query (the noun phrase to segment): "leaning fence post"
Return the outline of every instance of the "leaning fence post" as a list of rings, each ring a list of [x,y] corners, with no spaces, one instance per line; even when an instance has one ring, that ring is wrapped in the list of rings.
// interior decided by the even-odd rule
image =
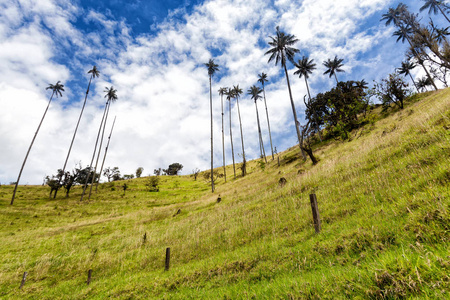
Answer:
[[[91,281],[92,275],[92,269],[90,269],[89,268],[88,273],[87,285],[89,285]]]
[[[314,222],[315,232],[318,233],[320,232],[321,228],[321,223],[320,218],[317,201],[317,198],[315,194],[310,194],[310,200],[312,211]]]
[[[170,267],[170,248],[166,248],[165,266],[165,271],[168,271]]]
[[[26,281],[26,278],[28,273],[26,272],[24,272],[20,287],[18,288],[21,289],[22,289]]]

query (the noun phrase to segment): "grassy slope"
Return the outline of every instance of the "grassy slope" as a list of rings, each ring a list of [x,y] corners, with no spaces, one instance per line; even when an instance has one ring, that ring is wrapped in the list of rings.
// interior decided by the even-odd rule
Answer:
[[[80,188],[74,189],[71,197],[48,200],[48,187],[21,187],[14,206],[9,206],[12,186],[0,186],[0,298],[34,299],[175,298],[235,299],[240,298],[311,298],[450,298],[450,253],[449,246],[450,214],[450,89],[438,92],[419,96],[403,110],[394,112],[388,116],[353,133],[351,142],[328,142],[316,151],[322,162],[315,166],[300,161],[298,148],[294,147],[280,155],[281,168],[272,160],[263,171],[257,161],[249,162],[249,176],[232,180],[232,167],[227,167],[228,183],[219,182],[215,195],[211,193],[208,186],[202,179],[195,181],[188,176],[162,177],[160,193],[145,192],[145,177],[126,182],[130,188],[124,195],[118,182],[114,191],[105,183],[91,201],[79,202]],[[317,194],[322,222],[322,232],[316,236],[313,228],[309,198],[311,191]],[[171,247],[171,270],[164,272],[165,247]],[[22,291],[18,289],[23,271],[30,273]],[[88,287],[85,283],[88,269],[93,269],[93,281]],[[287,178],[286,186],[278,187],[279,177]],[[219,204],[216,200],[219,193],[222,199]],[[143,242],[144,232],[148,239]]]

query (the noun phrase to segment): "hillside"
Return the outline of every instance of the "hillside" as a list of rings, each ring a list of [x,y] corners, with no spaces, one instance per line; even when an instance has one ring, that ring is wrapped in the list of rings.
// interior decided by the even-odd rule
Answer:
[[[0,186],[1,241],[0,252],[0,299],[103,299],[108,297],[118,299],[250,299],[423,298],[450,299],[450,88],[437,92],[417,95],[407,103],[403,110],[391,110],[384,116],[378,108],[372,111],[374,122],[353,132],[350,141],[326,141],[315,150],[321,162],[314,166],[300,159],[298,146],[279,154],[280,167],[276,159],[265,165],[257,161],[249,162],[249,176],[232,179],[232,166],[227,167],[227,182],[220,178],[213,195],[201,175],[196,182],[191,176],[161,176],[160,192],[148,192],[145,185],[147,178],[128,180],[126,193],[121,188],[124,182],[104,183],[90,201],[79,202],[81,191],[79,187],[74,188],[70,198],[64,198],[61,192],[56,200],[48,199],[49,187],[20,186],[14,206],[9,205],[13,186]],[[310,193],[316,193],[322,222],[322,232],[315,234],[309,200]],[[164,270],[165,251],[169,246],[171,254],[169,271]],[[26,283],[19,289],[23,272],[28,272]],[[89,268],[93,270],[91,284],[86,283]],[[288,181],[281,187],[278,182],[282,176]]]

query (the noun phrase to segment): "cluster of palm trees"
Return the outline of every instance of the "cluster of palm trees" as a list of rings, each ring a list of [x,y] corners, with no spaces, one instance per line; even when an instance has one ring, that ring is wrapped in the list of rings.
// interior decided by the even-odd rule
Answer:
[[[393,24],[397,29],[393,35],[397,37],[397,41],[408,42],[409,48],[406,54],[407,60],[403,62],[397,72],[405,76],[409,76],[415,87],[418,92],[426,90],[427,86],[431,86],[436,90],[438,89],[435,83],[436,79],[441,80],[447,87],[447,79],[445,78],[450,67],[450,45],[447,40],[446,36],[450,34],[449,27],[443,28],[438,28],[430,18],[429,26],[422,26],[419,22],[418,15],[408,11],[408,7],[404,3],[399,3],[396,8],[390,7],[388,12],[382,15],[381,21],[385,21],[386,26]],[[428,10],[429,14],[436,14],[440,13],[450,23],[445,11],[449,11],[450,7],[442,1],[434,0],[422,0],[425,2],[420,9],[420,11]],[[415,81],[410,72],[419,64],[425,72],[425,76]],[[432,68],[433,65],[438,68]]]
[[[112,85],[110,88],[106,87],[105,91],[106,93],[105,98],[107,98],[102,119],[98,133],[93,155],[91,162],[88,168],[92,169],[94,158],[97,153],[97,158],[93,172],[95,174],[101,152],[101,148],[109,112],[110,104],[118,99],[116,91]],[[62,92],[64,92],[64,86],[58,81],[55,85],[51,84],[45,89],[53,90],[46,108],[36,131],[34,135],[20,170],[17,181],[15,182],[15,186],[10,204],[12,205],[14,201],[20,179],[25,165],[30,152],[47,112],[51,102],[54,96],[58,97],[58,96],[62,97]],[[61,185],[62,177],[67,174],[65,172],[67,164],[73,145],[84,110],[91,85],[92,79],[99,77],[100,73],[96,66],[87,72],[90,76],[90,77],[81,111],[79,116],[77,122],[63,167],[59,173],[60,175],[58,179],[58,189]],[[86,176],[86,181],[84,185],[81,200],[82,200],[88,184],[88,180],[91,179],[91,187],[89,193],[89,197],[90,199],[92,188],[95,182],[97,186],[100,178],[95,176]],[[106,156],[115,121],[115,118],[108,139],[108,143],[105,149],[101,170],[102,169]],[[98,142],[101,134],[100,145],[97,150]],[[54,197],[56,197],[56,193],[55,191]]]

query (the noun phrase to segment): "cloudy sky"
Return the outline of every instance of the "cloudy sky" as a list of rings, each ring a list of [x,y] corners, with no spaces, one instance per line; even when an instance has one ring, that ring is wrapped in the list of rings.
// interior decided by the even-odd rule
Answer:
[[[62,168],[81,108],[89,79],[87,72],[95,64],[100,71],[100,77],[93,80],[86,107],[68,164],[69,170],[80,162],[86,167],[90,162],[105,103],[105,87],[115,86],[119,100],[112,104],[107,126],[110,131],[113,118],[117,117],[105,166],[118,166],[123,174],[132,174],[139,167],[144,167],[144,175],[152,174],[154,169],[178,162],[184,165],[183,174],[189,174],[193,168],[207,169],[210,163],[209,81],[205,64],[211,57],[220,66],[213,78],[214,149],[214,166],[222,164],[221,103],[217,90],[221,87],[240,86],[245,92],[240,101],[246,155],[250,160],[259,156],[255,106],[246,91],[257,82],[257,75],[263,72],[268,74],[266,93],[274,147],[281,151],[297,143],[285,78],[279,65],[267,62],[269,36],[274,35],[276,26],[300,39],[296,46],[300,51],[297,59],[306,54],[317,63],[317,68],[309,80],[313,94],[331,89],[335,80],[324,75],[323,61],[336,55],[344,60],[344,73],[338,73],[338,80],[379,80],[399,66],[404,57],[405,45],[397,44],[392,36],[393,29],[380,22],[381,15],[399,2],[384,0],[166,0],[76,0],[0,0],[0,184],[15,181],[28,148],[51,94],[46,87],[59,81],[66,87],[62,98],[54,98],[32,149],[21,179],[21,184],[41,184],[44,176],[54,174],[58,168]],[[297,112],[302,119],[304,107],[302,99],[306,92],[304,80],[293,75],[294,67],[288,65]],[[233,101],[231,114],[236,160],[241,161],[237,154],[241,152],[238,114]],[[263,102],[258,102],[266,153],[271,153]],[[227,164],[231,163],[228,115],[228,102],[225,109],[225,143]],[[412,11],[418,12],[422,1],[404,1]],[[429,16],[421,14],[425,21]]]

